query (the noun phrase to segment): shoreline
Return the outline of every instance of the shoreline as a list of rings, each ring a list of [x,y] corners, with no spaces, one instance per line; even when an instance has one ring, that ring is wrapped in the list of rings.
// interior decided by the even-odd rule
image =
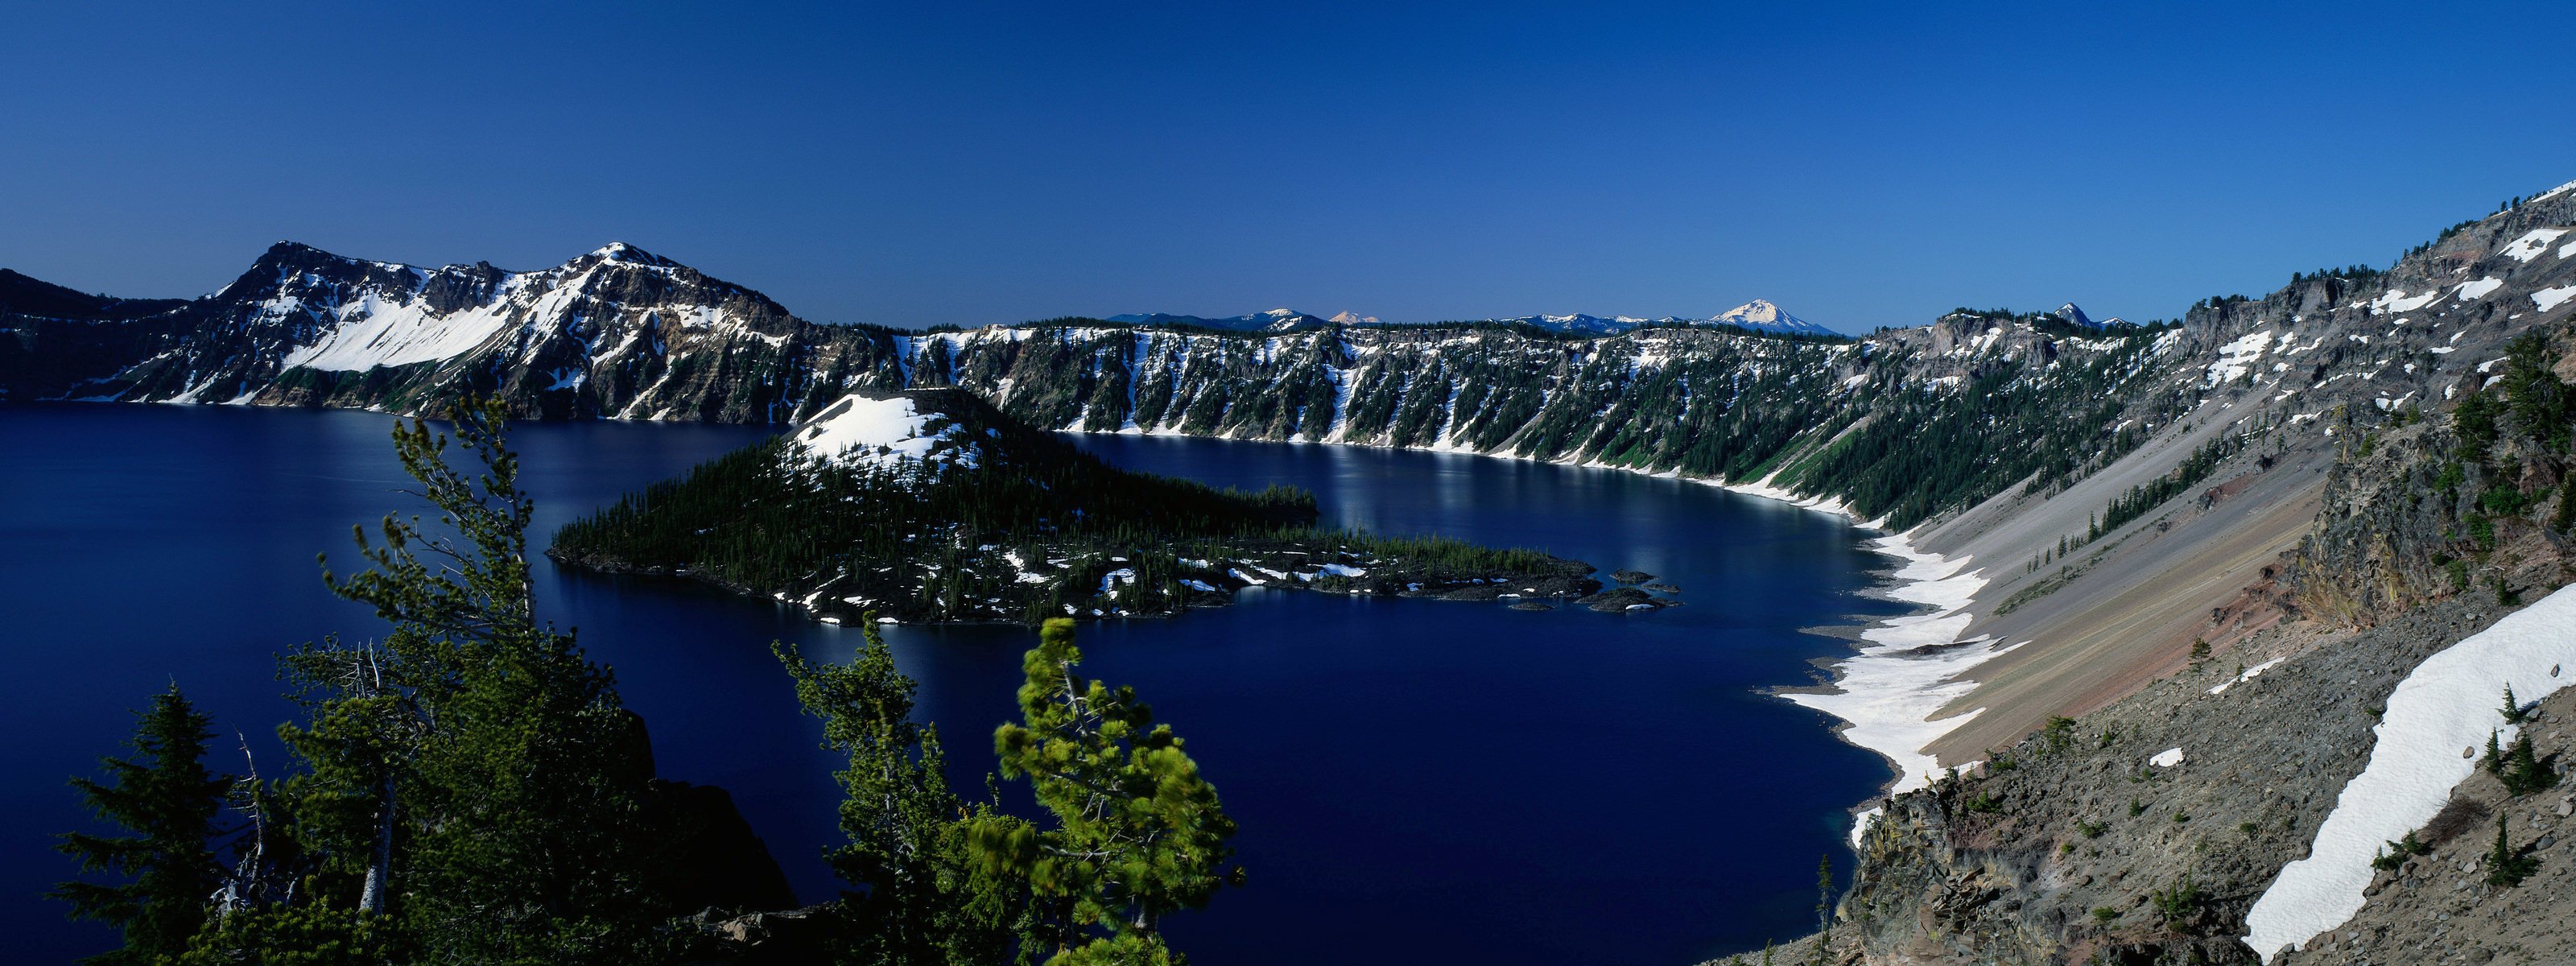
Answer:
[[[1863,522],[1839,498],[1801,496],[1774,486],[1766,479],[1748,484],[1701,481],[1743,495],[1781,501],[1795,507],[1843,517],[1859,529],[1880,531],[1874,552],[1900,561],[1881,589],[1887,598],[1919,605],[1918,613],[1875,620],[1858,632],[1857,652],[1830,665],[1836,674],[1830,687],[1781,692],[1787,700],[1846,722],[1835,731],[1845,742],[1881,755],[1898,772],[1877,797],[1884,798],[1929,786],[1941,763],[1922,749],[1983,713],[1980,707],[1937,719],[1931,716],[1978,686],[1962,677],[1973,668],[2022,645],[1998,647],[1990,639],[1960,639],[1976,615],[1966,609],[1987,582],[1982,570],[1967,570],[1974,557],[1949,558],[1918,550],[1904,533],[1887,531],[1885,519]],[[1851,838],[1855,848],[1883,806],[1856,809]]]
[[[1849,627],[1855,652],[1826,662],[1833,680],[1822,684],[1785,685],[1767,692],[1840,721],[1831,731],[1844,742],[1879,755],[1896,773],[1873,798],[1884,798],[1929,786],[1940,766],[1937,757],[1921,750],[1980,715],[1981,707],[1937,719],[1930,717],[1978,685],[1962,678],[1976,667],[2030,642],[1998,647],[1993,640],[1959,638],[1977,615],[1965,609],[1988,582],[1981,570],[1967,570],[1973,557],[1949,558],[1918,550],[1904,533],[1888,531],[1885,518],[1864,521],[1838,497],[1808,497],[1771,485],[1771,476],[1748,484],[1574,459],[1547,460],[1507,453],[1486,453],[1449,444],[1444,433],[1437,445],[1397,446],[1330,440],[1288,440],[1283,442],[1464,455],[1578,468],[1609,470],[1699,484],[1842,518],[1856,529],[1878,532],[1872,552],[1898,561],[1875,590],[1886,598],[1918,605],[1916,614],[1864,619]],[[1134,426],[1105,431],[1060,429],[1055,432],[1088,435],[1164,436],[1262,442]],[[1856,847],[1881,806],[1855,807],[1851,839]]]

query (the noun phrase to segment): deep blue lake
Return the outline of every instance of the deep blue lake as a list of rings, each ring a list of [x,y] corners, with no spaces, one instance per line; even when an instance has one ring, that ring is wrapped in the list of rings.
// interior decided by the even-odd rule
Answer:
[[[1308,963],[1685,964],[1810,929],[1817,857],[1848,866],[1846,809],[1890,777],[1884,761],[1832,738],[1829,720],[1760,691],[1811,680],[1814,660],[1847,652],[1842,642],[1800,631],[1897,609],[1856,595],[1887,562],[1839,519],[1681,481],[1456,455],[1164,438],[1081,437],[1112,463],[1226,485],[1296,484],[1316,491],[1328,521],[1390,533],[1430,532],[1648,571],[1681,586],[1687,606],[1632,616],[1266,590],[1182,618],[1085,624],[1086,672],[1136,689],[1185,740],[1243,829],[1236,843],[1249,883],[1167,923],[1175,945],[1206,966]],[[111,942],[38,894],[70,871],[49,836],[87,821],[65,780],[119,751],[136,707],[174,680],[275,769],[283,764],[271,732],[287,715],[270,656],[307,639],[380,633],[373,616],[324,592],[313,554],[351,566],[349,527],[408,507],[381,414],[134,405],[0,406],[0,730],[0,920],[19,962],[63,962]],[[688,583],[575,574],[537,561],[540,618],[577,627],[590,655],[613,666],[626,704],[649,719],[664,776],[728,788],[807,902],[836,889],[817,853],[834,840],[832,765],[765,645],[778,637],[845,659],[859,634]],[[541,531],[765,434],[745,427],[591,423],[519,427],[515,435]],[[890,628],[888,635],[963,773],[989,769],[989,729],[1013,714],[1025,628]],[[212,763],[238,771],[240,754],[227,736]]]

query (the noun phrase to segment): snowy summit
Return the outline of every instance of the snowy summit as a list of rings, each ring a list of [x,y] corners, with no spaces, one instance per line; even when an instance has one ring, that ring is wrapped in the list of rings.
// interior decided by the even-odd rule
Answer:
[[[1756,299],[1708,319],[1709,324],[1738,327],[1758,331],[1788,334],[1833,335],[1833,331],[1822,326],[1806,321],[1788,313],[1775,304],[1763,299]]]
[[[911,397],[872,398],[854,393],[833,404],[796,431],[792,439],[817,458],[846,465],[892,465],[906,461],[950,464],[970,470],[978,466],[979,450],[971,443],[958,440],[959,424],[942,413],[922,411]],[[943,424],[934,430],[930,427],[935,419]]]

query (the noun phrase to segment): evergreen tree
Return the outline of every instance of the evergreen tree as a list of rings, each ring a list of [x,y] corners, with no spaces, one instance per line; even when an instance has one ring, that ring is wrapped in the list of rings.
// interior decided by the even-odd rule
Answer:
[[[916,683],[899,672],[874,622],[864,624],[865,643],[851,665],[817,665],[806,660],[793,645],[773,642],[773,649],[794,679],[801,704],[825,724],[824,748],[847,755],[848,767],[836,774],[845,792],[838,822],[850,841],[828,853],[828,861],[842,879],[863,890],[843,897],[852,927],[843,936],[842,963],[980,965],[1007,961],[1017,937],[1016,919],[1025,913],[1024,883],[977,872],[966,843],[972,821],[1014,824],[985,803],[970,811],[945,777],[945,759],[935,727],[911,722]]]
[[[1818,897],[1816,908],[1819,924],[1815,954],[1817,963],[1826,962],[1830,936],[1831,918],[1831,898],[1834,882],[1830,852],[1820,857],[1817,879]]]
[[[2492,886],[2505,887],[2517,886],[2538,868],[2538,860],[2513,847],[2508,837],[2505,815],[2499,814],[2497,818],[2497,830],[2493,846],[2486,857],[2488,872],[2486,883]]]
[[[81,872],[119,875],[129,880],[115,885],[75,879],[58,884],[48,896],[72,904],[74,917],[101,921],[122,930],[124,946],[82,962],[117,966],[159,962],[180,953],[205,920],[208,901],[223,873],[209,845],[229,777],[210,772],[202,762],[210,732],[211,717],[197,712],[175,685],[138,713],[139,725],[129,744],[135,757],[104,759],[108,781],[78,778],[72,781],[96,816],[132,833],[115,837],[78,832],[62,834],[56,849],[77,858]]]
[[[2508,792],[2516,796],[2528,795],[2556,786],[2559,778],[2551,766],[2537,758],[2528,734],[2519,734],[2510,749],[2502,755],[2497,773]]]
[[[516,484],[517,457],[506,448],[503,406],[489,401],[462,405],[454,414],[456,439],[482,472],[470,477],[449,463],[449,438],[421,422],[394,428],[396,455],[438,518],[387,516],[376,540],[357,534],[369,570],[344,578],[324,574],[336,594],[371,606],[395,627],[381,643],[310,645],[285,659],[285,675],[302,686],[311,721],[281,732],[312,770],[283,786],[321,884],[345,889],[302,899],[360,916],[385,913],[425,960],[489,962],[616,962],[637,959],[656,910],[644,877],[648,845],[639,813],[651,763],[638,723],[620,706],[608,670],[586,660],[571,636],[535,622],[524,535],[533,506]]]
[[[974,824],[973,845],[982,864],[997,873],[1026,876],[1042,909],[1055,919],[1052,940],[1058,949],[1050,964],[1166,962],[1170,955],[1158,931],[1162,915],[1203,905],[1223,885],[1240,882],[1242,870],[1222,871],[1235,825],[1169,725],[1153,724],[1151,712],[1128,687],[1113,688],[1074,673],[1082,653],[1074,646],[1072,620],[1051,619],[1041,628],[1040,643],[1024,657],[1026,681],[1019,693],[1025,723],[1002,725],[994,739],[1004,777],[1027,776],[1039,801],[1056,819],[1051,830],[984,817]]]

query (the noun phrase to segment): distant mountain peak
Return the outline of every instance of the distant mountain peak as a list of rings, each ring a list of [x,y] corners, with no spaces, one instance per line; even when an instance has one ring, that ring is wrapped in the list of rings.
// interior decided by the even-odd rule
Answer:
[[[1759,331],[1790,334],[1831,335],[1831,330],[1793,315],[1766,299],[1758,298],[1712,317],[1707,321],[1711,324],[1737,327]]]
[[[1339,325],[1373,325],[1380,324],[1380,319],[1374,316],[1362,316],[1350,311],[1346,310],[1338,313],[1331,317],[1326,321]]]
[[[587,254],[602,261],[662,267],[680,267],[680,263],[664,258],[622,241],[613,241]]]
[[[2051,314],[2072,324],[2090,328],[2101,326],[2093,320],[2079,307],[2070,301],[2053,310]]]

